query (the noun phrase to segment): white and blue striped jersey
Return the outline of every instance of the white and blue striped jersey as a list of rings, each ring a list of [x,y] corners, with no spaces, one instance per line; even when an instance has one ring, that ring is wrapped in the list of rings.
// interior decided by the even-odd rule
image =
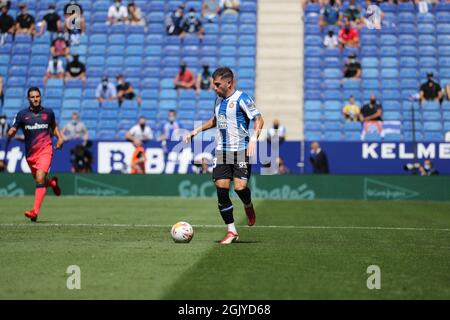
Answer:
[[[217,128],[216,139],[217,143],[216,150],[230,152],[246,150],[249,140],[249,125],[251,120],[260,115],[260,112],[257,110],[254,102],[250,96],[243,92],[236,90],[231,96],[225,99],[218,97],[215,102],[215,113]]]

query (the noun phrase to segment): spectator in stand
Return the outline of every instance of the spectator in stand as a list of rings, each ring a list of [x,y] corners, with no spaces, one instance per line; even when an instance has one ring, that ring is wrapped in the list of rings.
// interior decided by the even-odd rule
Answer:
[[[85,16],[84,18],[82,6],[78,4],[76,0],[72,0],[64,6],[64,15],[65,19],[64,26],[64,30],[66,38],[71,46],[80,44],[80,36],[85,33],[86,27]]]
[[[338,37],[335,35],[334,30],[330,29],[328,32],[328,33],[324,38],[324,39],[323,43],[326,48],[337,48],[339,44]]]
[[[140,97],[135,94],[133,86],[128,82],[126,82],[123,75],[121,74],[120,74],[116,76],[117,84],[116,88],[117,92],[117,97],[119,105],[119,107],[121,106],[124,100],[132,100],[136,98],[136,100],[139,106],[140,106],[142,101]]]
[[[6,115],[2,114],[0,114],[0,139],[4,139],[8,137],[7,133],[10,128],[10,126],[8,123]]]
[[[310,156],[309,160],[313,167],[313,173],[316,174],[328,174],[329,172],[328,159],[326,154],[321,148],[318,142],[312,142],[310,148]]]
[[[4,101],[3,85],[3,78],[0,74],[0,106],[3,107]]]
[[[240,0],[221,0],[220,5],[220,6],[222,9],[222,14],[238,14],[240,9]]]
[[[96,98],[99,103],[100,107],[104,101],[112,101],[116,99],[117,97],[117,93],[116,88],[113,83],[109,82],[109,78],[105,76],[101,78],[101,83],[97,86],[96,93]]]
[[[343,75],[344,79],[359,80],[361,77],[362,72],[362,68],[360,63],[357,59],[355,54],[350,54],[348,57],[346,62],[343,68]]]
[[[339,32],[339,39],[340,49],[341,53],[344,47],[355,48],[359,48],[359,33],[356,28],[352,27],[351,22],[347,20],[346,19],[344,26]]]
[[[439,175],[439,172],[434,168],[432,163],[431,160],[427,159],[424,161],[424,165],[419,167],[419,171],[421,176],[428,176]]]
[[[198,74],[197,81],[197,93],[199,94],[201,90],[205,90],[209,91],[212,90],[213,83],[212,79],[212,75],[210,71],[209,70],[209,65],[205,63],[202,67],[202,72]]]
[[[330,25],[336,25],[340,26],[341,24],[340,3],[335,0],[329,0],[325,6],[323,6],[320,13],[319,22],[320,27],[323,28]]]
[[[121,0],[114,0],[114,4],[109,7],[107,18],[108,19],[107,23],[111,25],[118,24],[122,24],[127,22],[128,20],[128,14],[127,7],[123,5]]]
[[[79,55],[74,53],[73,57],[72,61],[71,61],[66,65],[65,82],[72,80],[81,80],[84,84],[86,81],[86,69],[85,64],[83,64],[79,59]]]
[[[88,131],[84,124],[84,123],[79,120],[79,116],[77,112],[73,112],[72,114],[71,121],[67,123],[64,127],[61,132],[63,136],[65,141],[72,140],[83,140],[83,141],[84,146],[87,142],[88,140]]]
[[[278,166],[277,173],[278,174],[289,174],[290,172],[289,168],[286,165],[284,159],[280,156],[278,156],[276,161]]]
[[[443,93],[440,84],[434,81],[433,78],[433,74],[434,73],[430,72],[427,75],[427,82],[423,83],[420,88],[419,98],[421,103],[425,101],[432,101],[441,102],[441,101],[443,97]]]
[[[210,22],[210,23],[214,21],[221,11],[220,1],[218,0],[203,0],[202,7],[202,16]]]
[[[342,112],[346,121],[355,121],[353,122],[359,121],[360,108],[355,102],[354,96],[353,95],[349,97],[349,100],[347,104],[343,107]]]
[[[48,12],[43,18],[43,19],[40,24],[40,30],[38,34],[38,35],[42,35],[44,33],[44,29],[46,29],[50,34],[50,39],[52,42],[56,33],[62,32],[63,28],[61,20],[61,18],[56,12],[56,7],[54,4],[50,4],[48,8]]]
[[[350,0],[350,1],[349,5],[345,11],[344,10],[343,16],[346,20],[351,22],[355,24],[356,26],[361,27],[362,27],[363,23],[361,17],[361,11],[360,7],[356,4],[356,0]]]
[[[138,123],[131,128],[130,129],[126,134],[125,138],[136,146],[139,146],[154,138],[152,129],[146,123],[146,119],[142,116],[138,118]]]
[[[182,32],[182,23],[184,19],[184,5],[180,5],[174,12],[166,16],[165,23],[166,27],[166,31],[168,35],[180,35]]]
[[[181,127],[177,121],[176,118],[177,115],[175,110],[170,110],[168,114],[168,121],[163,125],[163,129],[160,138],[161,143],[165,156],[167,157],[168,150],[167,147],[167,141],[177,140],[176,139],[176,137],[180,135],[180,131]]]
[[[71,58],[70,57],[70,50],[68,41],[66,41],[63,33],[59,33],[56,38],[52,42],[50,50],[51,55],[54,56],[60,57],[64,57],[67,59]]]
[[[280,144],[284,142],[286,138],[286,128],[282,125],[280,125],[280,121],[278,119],[274,119],[273,122],[273,126],[268,130],[267,139],[268,142],[272,142],[274,140],[278,140]]]
[[[46,73],[44,76],[43,81],[44,86],[46,86],[48,79],[63,79],[64,77],[64,68],[62,60],[57,56],[54,55],[49,61]]]
[[[130,1],[127,6],[128,12],[128,22],[130,25],[137,26],[146,26],[146,22],[144,18],[142,16],[142,12],[140,8],[133,2],[135,1]]]
[[[191,7],[188,14],[184,19],[182,23],[182,33],[180,34],[180,38],[184,38],[186,34],[197,34],[197,37],[201,40],[203,39],[204,35],[204,29],[202,25],[202,23],[197,14],[195,9]]]
[[[174,80],[174,83],[175,89],[195,89],[195,78],[191,71],[187,68],[186,62],[182,62],[180,65],[180,70],[177,74]]]
[[[360,111],[359,118],[361,122],[374,121],[382,121],[382,107],[381,103],[378,102],[376,96],[372,95],[369,103],[364,104]]]
[[[10,34],[14,37],[15,32],[15,28],[14,19],[11,15],[8,14],[9,9],[7,5],[5,5],[1,7],[0,23],[0,46],[4,44],[6,41],[7,35]]]
[[[21,3],[20,5],[19,3],[20,14],[16,17],[15,24],[15,30],[16,34],[26,34],[31,35],[33,38],[35,34],[35,18],[31,15],[28,12],[27,5],[23,3]]]
[[[445,87],[444,92],[445,90],[445,97],[447,101],[450,101],[450,83],[448,83]]]

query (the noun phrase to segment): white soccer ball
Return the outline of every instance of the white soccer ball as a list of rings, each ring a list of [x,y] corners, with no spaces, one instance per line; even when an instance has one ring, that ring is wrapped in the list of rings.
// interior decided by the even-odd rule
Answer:
[[[182,222],[178,222],[172,226],[171,233],[171,235],[173,239],[176,243],[188,243],[192,240],[194,233],[192,226],[189,223],[181,221]]]

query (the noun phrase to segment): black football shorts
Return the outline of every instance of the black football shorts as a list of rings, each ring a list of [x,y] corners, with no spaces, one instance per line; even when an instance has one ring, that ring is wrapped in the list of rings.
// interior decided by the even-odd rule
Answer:
[[[246,151],[228,152],[216,151],[213,166],[213,179],[214,181],[223,179],[227,179],[231,180],[235,178],[243,180],[249,180],[251,175],[251,165],[249,161],[249,157],[247,156]]]

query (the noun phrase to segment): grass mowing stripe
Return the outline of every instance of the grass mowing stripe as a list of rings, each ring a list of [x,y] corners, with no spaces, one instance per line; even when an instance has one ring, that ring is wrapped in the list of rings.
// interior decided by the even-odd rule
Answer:
[[[359,226],[285,226],[281,225],[277,226],[271,225],[257,225],[250,227],[243,225],[239,228],[260,229],[260,228],[279,229],[338,229],[347,230],[345,229],[354,230],[381,230],[404,231],[433,231],[450,232],[450,229],[430,228],[395,227],[383,227],[375,226],[371,227]],[[107,227],[116,228],[171,228],[171,225],[134,224],[69,224],[47,223],[25,223],[21,224],[0,224],[0,227],[91,227],[96,228]],[[224,228],[224,225],[192,225],[196,228]]]

